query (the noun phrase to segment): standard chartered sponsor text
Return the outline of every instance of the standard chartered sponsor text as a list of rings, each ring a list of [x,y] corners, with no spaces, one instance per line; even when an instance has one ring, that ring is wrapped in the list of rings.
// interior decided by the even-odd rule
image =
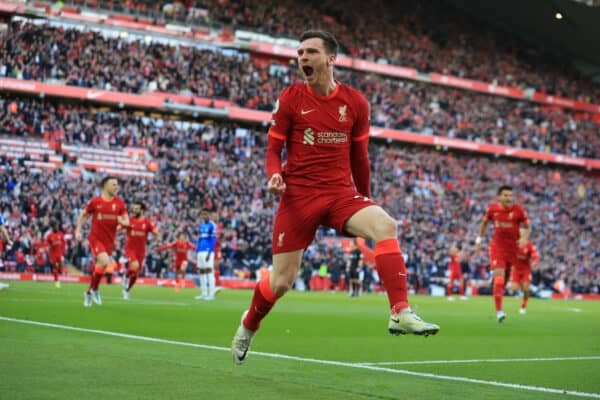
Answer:
[[[345,143],[348,141],[348,137],[347,133],[343,132],[317,132],[317,143],[322,144],[336,144]]]

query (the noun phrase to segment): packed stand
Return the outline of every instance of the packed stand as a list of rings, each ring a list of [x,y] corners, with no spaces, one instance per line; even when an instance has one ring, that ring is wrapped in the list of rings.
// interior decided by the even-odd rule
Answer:
[[[600,194],[598,179],[579,170],[568,170],[476,156],[441,152],[417,147],[373,143],[371,147],[373,197],[399,221],[402,248],[407,255],[412,288],[426,288],[444,276],[450,245],[457,240],[469,255],[470,277],[487,280],[487,252],[473,253],[473,239],[487,204],[494,201],[498,186],[507,183],[515,186],[516,200],[525,206],[533,225],[532,240],[538,248],[542,260],[536,272],[534,285],[547,288],[558,279],[563,279],[574,292],[598,292],[600,281],[600,231],[600,206],[596,200]],[[56,108],[43,110],[55,119],[45,126],[64,126],[66,143],[94,145],[99,148],[120,147],[126,144],[148,147],[160,168],[155,180],[126,179],[122,181],[120,194],[130,203],[137,199],[145,199],[149,208],[148,216],[158,224],[161,244],[171,241],[181,232],[186,233],[189,240],[196,240],[200,211],[204,208],[218,212],[218,221],[223,227],[221,238],[221,269],[225,276],[240,270],[254,271],[270,263],[271,224],[276,200],[265,191],[264,157],[266,135],[263,131],[224,122],[192,122],[111,112],[94,112],[66,106],[62,117]],[[9,230],[18,243],[5,251],[4,258],[16,261],[39,254],[39,242],[51,219],[61,220],[67,232],[72,233],[75,219],[88,200],[99,191],[96,183],[58,171],[33,174],[22,168],[12,168],[4,156],[0,161],[7,172],[0,175],[0,209],[8,220]],[[339,265],[339,252],[332,253],[318,240],[310,249],[304,272],[308,277],[325,262]],[[91,259],[86,244],[70,241],[67,259],[80,268],[86,269]],[[158,273],[166,268],[168,255],[153,252],[158,239],[152,239],[147,262],[149,272]],[[323,230],[318,237],[330,235],[330,230]],[[0,130],[5,133],[4,127],[11,124],[0,124]],[[36,135],[34,130],[23,135]]]
[[[155,18],[161,15],[169,19],[175,16],[189,24],[221,23],[234,29],[249,29],[275,37],[297,38],[307,28],[319,28],[333,32],[341,43],[345,52],[354,57],[415,68],[422,72],[435,72],[525,89],[531,88],[541,92],[600,104],[600,87],[578,73],[567,58],[561,58],[541,49],[529,46],[513,33],[490,29],[490,24],[476,20],[463,11],[443,0],[390,2],[385,0],[340,2],[335,0],[296,2],[292,0],[278,1],[251,0],[247,1],[192,0],[159,2],[141,1],[126,2],[135,15],[147,14]],[[113,10],[118,2],[77,0],[76,4]]]
[[[300,79],[294,65],[264,64],[252,59],[248,53],[181,47],[104,37],[97,33],[36,26],[14,23],[8,32],[0,35],[0,44],[7,48],[0,59],[0,76],[46,81],[59,81],[71,85],[134,93],[161,91],[227,100],[243,107],[266,111],[270,111],[281,89]],[[596,115],[493,96],[339,69],[336,73],[340,80],[363,91],[371,104],[373,126],[388,128],[537,150],[600,159],[600,118]]]

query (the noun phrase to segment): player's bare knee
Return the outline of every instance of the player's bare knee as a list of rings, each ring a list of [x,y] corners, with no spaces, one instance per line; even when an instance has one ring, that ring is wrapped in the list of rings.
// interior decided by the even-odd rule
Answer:
[[[382,215],[377,218],[374,222],[373,230],[372,235],[374,237],[370,238],[376,242],[387,239],[393,238],[397,238],[397,226],[396,221],[387,215]]]
[[[283,296],[286,292],[292,289],[292,282],[287,278],[283,276],[279,276],[277,277],[273,277],[275,278],[271,281],[273,293],[278,297],[279,297]]]

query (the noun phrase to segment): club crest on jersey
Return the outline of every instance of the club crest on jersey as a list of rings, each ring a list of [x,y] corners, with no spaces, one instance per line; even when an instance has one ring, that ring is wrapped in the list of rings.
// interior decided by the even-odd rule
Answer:
[[[115,211],[116,209],[116,204],[112,204],[112,210]]]
[[[313,131],[311,128],[307,128],[304,132],[303,144],[314,145],[315,140],[315,136]]]
[[[347,109],[347,105],[343,105],[345,106],[340,106],[338,110],[339,112],[339,122],[346,122],[347,120],[347,114],[346,116]]]
[[[513,218],[513,212],[510,212],[508,216],[508,219],[512,220]]]

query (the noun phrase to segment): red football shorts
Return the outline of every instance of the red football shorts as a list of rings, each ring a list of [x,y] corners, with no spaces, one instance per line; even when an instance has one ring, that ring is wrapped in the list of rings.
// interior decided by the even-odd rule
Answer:
[[[313,241],[317,228],[321,225],[332,228],[347,235],[343,230],[345,222],[358,211],[369,206],[375,205],[374,201],[361,195],[352,188],[338,187],[317,189],[308,187],[294,186],[288,186],[282,195],[274,224],[272,239],[272,248],[273,254],[282,253],[304,249]]]
[[[109,257],[113,255],[114,249],[114,243],[106,243],[101,241],[94,237],[89,237],[89,245],[93,256],[96,257],[102,253],[107,253]]]
[[[176,259],[175,264],[175,268],[178,270],[183,269],[187,269],[188,260],[186,259]]]
[[[491,270],[500,268],[501,269],[509,270],[516,265],[516,248],[513,255],[510,255],[509,252],[499,249],[495,245],[491,245],[489,249],[490,262],[490,266]]]
[[[462,281],[463,278],[462,273],[460,270],[450,270],[449,276],[449,280],[450,282],[455,281]]]
[[[130,265],[134,262],[138,261],[140,268],[143,264],[145,256],[145,252],[134,251],[136,250],[134,249],[127,249],[126,247],[125,251],[125,255],[128,260]]]
[[[63,259],[63,255],[61,254],[48,253],[50,254],[48,256],[50,264],[54,265],[58,263],[62,263]]]
[[[530,283],[531,281],[531,268],[513,268],[511,275],[511,281],[517,283]]]

